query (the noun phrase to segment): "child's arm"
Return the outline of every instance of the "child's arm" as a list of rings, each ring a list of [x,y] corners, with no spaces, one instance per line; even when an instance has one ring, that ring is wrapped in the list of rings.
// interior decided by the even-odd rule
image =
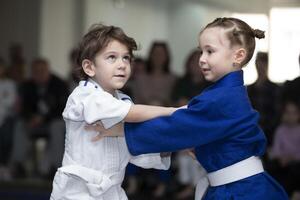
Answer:
[[[146,121],[146,120],[161,116],[167,115],[171,115],[172,113],[178,109],[188,108],[186,107],[188,106],[177,107],[179,108],[167,107],[156,106],[140,105],[132,105],[128,113],[124,119],[124,121],[129,122],[133,122]],[[98,122],[92,125],[86,124],[85,129],[89,131],[95,131],[100,132],[102,133],[97,135],[97,136],[92,139],[92,141],[96,141],[101,139],[104,137],[109,137],[124,136],[124,132],[122,131],[113,131],[111,130],[113,127],[109,129],[105,129],[102,123]],[[117,126],[116,124],[114,127]],[[122,129],[123,131],[123,126]]]
[[[154,106],[146,105],[132,105],[128,113],[124,119],[124,121],[129,122],[140,122],[144,121],[157,117],[162,116],[166,116],[170,115],[178,109],[179,108],[169,107]]]

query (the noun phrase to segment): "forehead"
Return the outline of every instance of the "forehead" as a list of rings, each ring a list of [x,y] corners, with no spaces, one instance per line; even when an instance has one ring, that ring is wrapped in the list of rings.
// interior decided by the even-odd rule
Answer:
[[[128,53],[129,53],[129,51],[128,47],[124,44],[118,41],[118,40],[113,39],[109,42],[108,42],[107,46],[103,49],[103,53],[112,51],[113,52]]]
[[[226,36],[225,30],[223,28],[217,27],[213,27],[211,28],[207,28],[200,33],[199,38],[199,46],[203,48],[205,46],[224,46],[228,47],[230,46],[230,42]]]

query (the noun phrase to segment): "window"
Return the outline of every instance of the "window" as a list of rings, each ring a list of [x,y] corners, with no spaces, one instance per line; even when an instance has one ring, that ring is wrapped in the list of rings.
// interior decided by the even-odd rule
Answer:
[[[269,75],[271,80],[275,82],[283,82],[286,80],[291,80],[298,76],[299,76],[299,66],[298,59],[300,52],[300,28],[299,24],[300,14],[300,8],[272,8],[270,12],[270,38]]]

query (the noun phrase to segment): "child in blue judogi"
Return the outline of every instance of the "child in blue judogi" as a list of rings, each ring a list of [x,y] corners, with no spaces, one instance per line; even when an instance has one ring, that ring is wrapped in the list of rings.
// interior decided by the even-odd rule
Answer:
[[[243,72],[241,68],[248,63],[252,56],[255,48],[255,38],[264,38],[264,31],[254,30],[246,23],[236,18],[217,18],[201,31],[199,37],[199,46],[201,53],[199,60],[200,69],[207,80],[215,83],[189,102],[187,109],[179,109],[170,116],[161,117],[140,123],[126,123],[125,128],[125,137],[130,154],[135,155],[147,153],[175,151],[190,148],[195,148],[196,158],[208,172],[207,177],[210,186],[202,199],[209,200],[237,199],[248,200],[282,200],[288,198],[283,188],[265,171],[259,158],[265,153],[266,139],[258,124],[259,115],[251,106],[243,80]],[[200,187],[196,189],[196,198],[201,199],[201,190],[205,189]]]

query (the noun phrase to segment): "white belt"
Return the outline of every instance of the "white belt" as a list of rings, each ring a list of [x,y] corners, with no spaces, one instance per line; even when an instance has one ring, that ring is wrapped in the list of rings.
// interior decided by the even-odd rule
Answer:
[[[200,200],[203,196],[209,185],[214,187],[223,185],[244,179],[251,176],[264,172],[263,166],[261,161],[259,157],[257,157],[253,156],[234,164],[216,171],[207,174],[207,177],[202,178],[198,183],[196,189],[195,200]]]
[[[69,174],[74,175],[86,181],[86,184],[89,191],[92,196],[97,196],[101,195],[114,185],[121,184],[124,178],[124,174],[122,170],[122,174],[121,172],[109,175],[109,176],[100,171],[92,169],[78,165],[68,165],[62,167],[58,169],[58,171]]]

